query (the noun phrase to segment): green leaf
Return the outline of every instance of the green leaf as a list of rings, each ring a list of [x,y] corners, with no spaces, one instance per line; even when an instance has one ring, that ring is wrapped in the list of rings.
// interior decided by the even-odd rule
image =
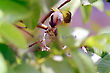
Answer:
[[[21,65],[16,65],[18,66],[14,67],[14,73],[39,73],[39,72],[35,67],[31,66],[28,64],[19,64]]]
[[[17,61],[16,60],[16,59],[14,51],[6,45],[4,44],[0,44],[0,51],[6,60],[10,62],[11,64]]]
[[[99,0],[95,2],[91,5],[93,6],[100,10],[100,11],[104,11],[104,5],[103,0]]]
[[[39,2],[40,1],[34,0],[30,6],[31,10],[30,8],[30,16],[25,19],[24,18],[24,22],[28,27],[33,29],[37,26],[40,15],[41,10]]]
[[[2,55],[1,54],[0,52],[0,73],[7,73],[7,66],[5,61]]]
[[[37,57],[44,58],[49,56],[50,54],[50,52],[46,51],[36,51],[35,54]]]
[[[40,16],[40,12],[41,8],[40,9],[39,1],[38,0],[28,1],[24,0],[20,1],[16,0],[17,1],[13,0],[3,0],[5,1],[1,1],[0,4],[0,22],[5,22],[9,23],[10,21],[10,23],[20,20],[24,20],[24,22],[29,28],[33,28],[33,30],[36,26],[38,22]],[[8,7],[5,5],[10,5]]]
[[[52,59],[48,59],[48,60],[41,64],[41,72],[44,73],[76,73],[74,71],[74,67],[73,69],[71,65],[68,61],[68,60],[63,58],[63,60],[61,61],[56,61]]]
[[[72,13],[72,17],[76,11],[80,6],[80,0],[71,0],[70,2],[64,5],[61,9],[62,10],[70,11]],[[58,2],[54,8],[55,8],[62,4],[63,3],[65,3],[63,2],[67,0],[62,0]]]
[[[23,6],[28,7],[30,6],[28,5],[30,5],[32,1],[22,0],[12,0],[12,1],[17,3]]]
[[[81,0],[82,5],[91,5],[93,3],[97,1],[98,0]]]
[[[59,40],[70,48],[74,48],[75,39],[73,35],[72,34],[72,30],[73,32],[72,28],[67,27],[63,26],[59,26],[58,29],[58,34]]]
[[[107,55],[103,58],[101,60],[98,64],[97,66],[98,70],[99,73],[109,73],[110,71],[110,54]]]
[[[11,66],[8,67],[8,72],[6,73],[15,73],[13,67]]]
[[[82,73],[96,73],[96,70],[94,65],[90,58],[85,54],[84,53],[74,52],[76,51],[72,52],[72,59],[74,63],[75,63],[77,67],[79,72]]]
[[[109,54],[106,52],[102,52],[101,56],[102,58],[106,56],[107,55]]]
[[[19,65],[14,64],[14,65],[9,66],[8,71],[8,73],[41,73],[36,69],[37,68],[28,64],[17,64]]]
[[[53,40],[55,41],[51,41],[53,42],[49,45],[51,49],[51,54],[60,55],[61,55],[65,52],[62,50],[62,45],[60,41],[59,41],[57,37],[56,39]]]
[[[82,6],[85,5],[91,5],[91,3],[87,0],[81,0]]]
[[[92,8],[91,5],[87,5],[85,6],[81,6],[81,14],[83,22],[86,23],[89,19],[91,15]]]
[[[13,44],[20,48],[27,48],[27,44],[25,38],[24,37],[19,30],[15,27],[13,25],[4,23],[5,24],[0,24],[1,25],[0,28],[0,34],[6,39]]]
[[[1,36],[0,37],[0,43],[3,43],[4,42]]]
[[[91,3],[93,3],[97,1],[98,0],[87,0]]]
[[[4,1],[0,1],[0,22],[8,22],[9,23],[10,22],[11,23],[15,21],[23,19],[29,15],[29,10],[28,12],[29,9],[23,5],[18,3],[11,0],[2,0]],[[8,5],[8,6],[7,7],[7,5]]]
[[[81,0],[83,6],[84,5],[91,5],[95,7],[101,11],[105,10],[104,9],[104,5],[103,0]]]
[[[59,40],[58,39],[54,39],[54,41],[50,44],[50,48],[60,50],[62,50],[60,44]]]
[[[86,45],[92,47],[101,51],[105,51],[109,53],[110,51],[110,34],[101,34],[99,35],[93,36],[88,38],[85,42]]]
[[[53,6],[59,1],[57,0],[44,0],[45,3],[46,1],[47,6],[49,9],[53,7],[51,6]]]

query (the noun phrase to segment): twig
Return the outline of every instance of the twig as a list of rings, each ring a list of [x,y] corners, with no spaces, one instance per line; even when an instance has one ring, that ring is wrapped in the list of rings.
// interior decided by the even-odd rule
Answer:
[[[42,42],[43,40],[39,41],[38,41],[28,46],[30,47],[34,46],[34,45]]]
[[[24,29],[24,28],[28,28],[26,27],[21,27],[17,25],[15,25],[15,26],[23,31],[29,35],[30,35],[33,39],[34,35]]]

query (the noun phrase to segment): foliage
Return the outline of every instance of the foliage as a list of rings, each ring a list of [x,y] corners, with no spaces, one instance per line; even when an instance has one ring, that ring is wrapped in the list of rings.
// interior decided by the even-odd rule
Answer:
[[[109,67],[110,69],[109,65],[110,67],[109,63],[110,65],[110,54],[109,54],[107,55],[102,59],[101,60],[98,64],[97,67],[98,65],[98,71],[101,73],[109,73],[110,71]]]
[[[101,30],[105,32],[99,32],[95,35],[91,36],[88,37],[90,31],[86,30],[87,29],[78,28],[77,30],[70,25],[71,23],[66,24],[68,25],[59,25],[56,27],[57,29],[56,31],[58,36],[56,37],[52,37],[53,33],[51,31],[50,34],[46,36],[46,42],[44,43],[39,43],[34,46],[31,47],[33,48],[27,47],[34,42],[38,41],[45,37],[41,34],[45,31],[37,28],[38,22],[42,21],[42,16],[45,16],[45,12],[46,14],[53,5],[54,8],[58,6],[64,2],[66,0],[60,0],[58,3],[58,0],[0,0],[0,73],[98,73],[96,72],[103,73],[109,73],[110,71],[109,59],[110,57],[109,53],[110,51],[110,30]],[[103,0],[71,0],[71,1],[62,7],[61,10],[68,11],[70,11],[72,14],[73,17],[78,8],[80,10],[83,24],[87,24],[90,18],[93,6],[94,7],[95,7],[102,12],[104,11],[104,4]],[[97,63],[93,63],[91,56],[94,53],[103,57]],[[106,10],[105,12],[109,15],[110,15],[110,11]],[[47,19],[46,24],[50,23]],[[49,51],[48,51],[44,49],[49,49]],[[110,2],[109,0],[105,1]]]

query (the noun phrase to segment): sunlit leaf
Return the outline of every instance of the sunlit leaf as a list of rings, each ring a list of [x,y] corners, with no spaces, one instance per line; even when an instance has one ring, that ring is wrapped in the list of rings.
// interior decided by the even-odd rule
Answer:
[[[81,0],[82,5],[91,5],[93,3],[97,1],[98,0]]]
[[[91,5],[87,5],[85,6],[81,6],[81,14],[83,22],[86,23],[89,19],[91,15],[92,8]]]
[[[10,62],[11,64],[15,62],[16,62],[15,54],[14,54],[13,50],[6,45],[4,44],[0,44],[0,51],[6,60]]]
[[[103,51],[110,52],[110,34],[103,34],[94,36],[88,38],[85,42],[86,45],[92,47],[101,51]]]
[[[27,44],[25,38],[24,37],[19,30],[15,27],[13,25],[4,23],[5,24],[1,24],[0,29],[0,34],[6,39],[13,44],[20,48],[27,48]]]
[[[94,65],[90,58],[85,54],[84,53],[72,52],[72,59],[74,63],[75,63],[77,67],[79,72],[82,73],[96,73],[96,70]]]
[[[110,54],[107,55],[103,58],[101,60],[98,64],[97,66],[98,68],[98,72],[101,73],[109,73],[110,71]]]
[[[82,5],[90,5],[91,3],[87,0],[81,0]]]
[[[87,0],[91,3],[93,3],[97,1],[98,0]]]
[[[5,61],[2,55],[1,54],[0,52],[0,73],[7,73],[7,66]]]
[[[95,7],[101,11],[105,10],[104,9],[104,5],[103,0],[81,0],[83,6],[87,5],[91,5]]]
[[[29,12],[27,7],[23,6],[23,5],[18,3],[11,0],[2,0],[4,1],[0,1],[0,14],[1,12],[0,17],[0,22],[9,22],[7,23],[12,22],[19,20],[19,19],[23,19],[29,15]],[[8,6],[7,7],[7,5],[8,5]]]
[[[91,5],[93,6],[100,10],[101,11],[105,10],[104,9],[104,5],[103,0],[98,0]]]

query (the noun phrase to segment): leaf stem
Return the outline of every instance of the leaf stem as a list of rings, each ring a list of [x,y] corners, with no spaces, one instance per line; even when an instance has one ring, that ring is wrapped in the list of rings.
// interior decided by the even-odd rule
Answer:
[[[28,28],[26,27],[21,27],[15,24],[15,26],[23,31],[29,35],[33,38],[35,36],[23,28]]]

